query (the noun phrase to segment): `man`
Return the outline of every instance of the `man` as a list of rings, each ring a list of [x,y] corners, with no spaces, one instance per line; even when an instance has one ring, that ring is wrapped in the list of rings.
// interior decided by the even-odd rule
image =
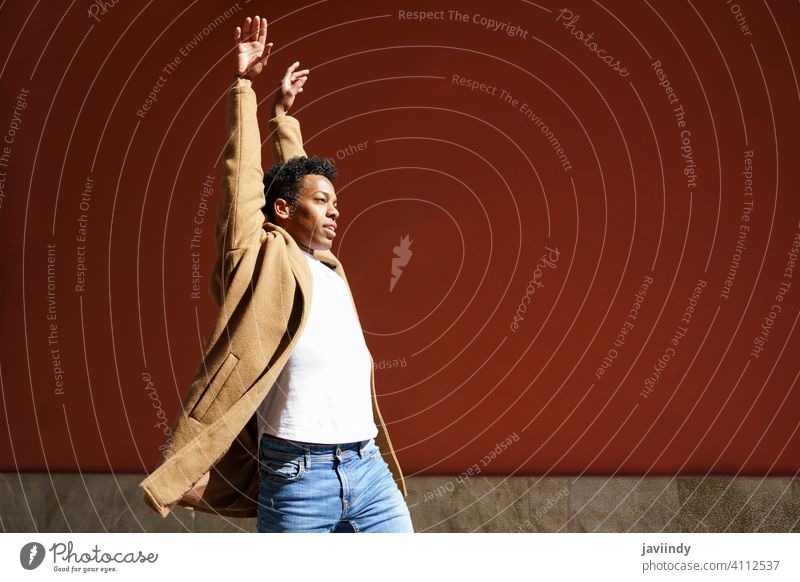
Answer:
[[[236,80],[229,94],[228,130],[223,181],[224,200],[219,209],[216,236],[218,256],[208,288],[220,311],[159,467],[141,483],[147,504],[165,518],[174,504],[227,516],[257,517],[258,531],[414,531],[403,496],[407,495],[404,480],[376,402],[372,361],[364,340],[342,265],[330,251],[339,214],[334,186],[337,171],[331,161],[305,155],[298,120],[286,114],[307,78],[308,70],[297,71],[298,62],[289,67],[276,96],[270,126],[275,164],[264,178],[261,168],[261,144],[252,83],[264,69],[273,43],[265,44],[267,22],[257,16],[236,29]]]

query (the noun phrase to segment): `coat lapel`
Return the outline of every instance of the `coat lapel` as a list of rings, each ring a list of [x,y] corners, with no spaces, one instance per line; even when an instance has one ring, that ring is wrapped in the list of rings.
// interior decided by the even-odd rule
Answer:
[[[292,236],[283,228],[270,222],[266,222],[264,227],[267,231],[274,230],[283,236],[287,245],[289,260],[301,291],[304,303],[310,304],[312,293],[312,282],[310,269],[302,252]]]

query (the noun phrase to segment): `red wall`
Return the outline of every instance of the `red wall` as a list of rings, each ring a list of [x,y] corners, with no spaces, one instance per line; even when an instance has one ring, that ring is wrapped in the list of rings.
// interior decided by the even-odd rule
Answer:
[[[794,474],[800,467],[798,349],[800,209],[798,194],[799,8],[795,2],[571,2],[567,5],[544,2],[366,4],[336,1],[285,4],[205,1],[192,4],[92,3],[5,3],[0,10],[0,140],[0,198],[2,315],[0,468],[5,471],[142,471],[153,468],[166,437],[158,414],[172,422],[215,315],[205,279],[214,259],[214,214],[221,195],[226,90],[231,80],[233,30],[248,15],[267,16],[274,48],[266,77],[256,81],[264,136],[270,90],[294,59],[312,72],[295,108],[310,153],[334,157],[339,167],[340,232],[333,249],[345,265],[374,361],[381,406],[405,473],[556,474]],[[390,291],[393,250],[408,234],[411,257]],[[443,10],[424,22],[408,19],[405,10]],[[160,75],[165,79],[151,108],[138,114]],[[192,298],[193,259],[202,273],[200,298]],[[214,184],[204,218],[200,209],[207,175]],[[203,218],[197,250],[190,245],[196,218]]]

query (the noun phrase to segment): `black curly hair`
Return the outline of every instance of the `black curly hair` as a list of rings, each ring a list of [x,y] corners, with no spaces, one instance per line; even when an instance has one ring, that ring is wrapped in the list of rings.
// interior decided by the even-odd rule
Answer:
[[[286,161],[274,164],[266,173],[263,180],[264,185],[265,205],[262,210],[266,214],[269,221],[274,223],[274,201],[280,197],[295,205],[299,199],[299,192],[302,185],[303,176],[310,174],[324,176],[333,183],[337,177],[337,168],[331,159],[314,156],[307,157],[302,156],[292,158]]]

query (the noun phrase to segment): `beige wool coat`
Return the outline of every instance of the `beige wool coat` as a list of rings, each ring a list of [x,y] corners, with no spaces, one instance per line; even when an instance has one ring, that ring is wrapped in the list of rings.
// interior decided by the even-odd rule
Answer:
[[[244,81],[235,81],[227,96],[228,141],[224,150],[223,200],[217,211],[216,241],[218,256],[209,281],[209,291],[219,310],[202,358],[186,392],[169,441],[156,469],[140,483],[146,504],[165,518],[176,504],[194,510],[234,517],[256,517],[259,485],[256,411],[282,370],[304,328],[310,309],[312,279],[309,267],[294,239],[281,227],[263,220],[264,192],[256,93]],[[268,121],[275,162],[305,155],[299,121],[284,114]],[[377,402],[373,370],[371,377],[372,405],[378,433],[375,440],[402,494],[408,496],[404,479]],[[330,251],[314,251],[321,261],[341,276],[350,291],[342,264]]]

